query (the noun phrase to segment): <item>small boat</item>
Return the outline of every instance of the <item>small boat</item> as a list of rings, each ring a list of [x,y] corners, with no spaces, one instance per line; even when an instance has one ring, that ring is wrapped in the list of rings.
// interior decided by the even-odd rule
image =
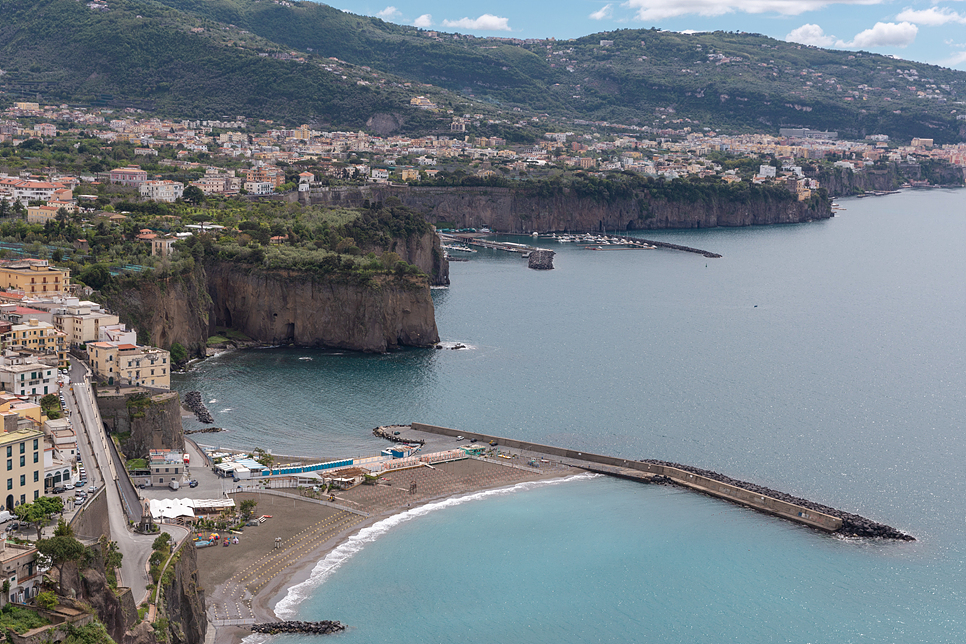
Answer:
[[[313,359],[312,357],[308,357],[302,356],[304,357],[299,357],[298,360],[303,361],[312,361]]]

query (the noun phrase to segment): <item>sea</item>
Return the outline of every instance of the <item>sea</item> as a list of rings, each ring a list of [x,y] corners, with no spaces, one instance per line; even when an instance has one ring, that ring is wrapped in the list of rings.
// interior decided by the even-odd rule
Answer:
[[[656,458],[707,468],[869,517],[915,535],[915,543],[838,538],[679,489],[586,475],[472,494],[416,508],[366,528],[316,564],[308,581],[290,589],[275,610],[286,619],[341,620],[350,629],[330,639],[346,643],[679,643],[962,643],[966,633],[966,190],[931,189],[878,197],[840,199],[835,218],[796,225],[642,232],[639,236],[714,251],[721,259],[668,250],[590,250],[545,239],[505,238],[555,249],[554,271],[533,271],[515,254],[483,250],[451,265],[451,287],[433,291],[438,328],[447,349],[407,349],[383,355],[291,348],[265,348],[222,354],[173,379],[177,390],[200,390],[223,434],[201,435],[202,442],[324,458],[373,454],[385,446],[370,431],[381,424],[423,422],[630,458]],[[283,636],[283,644],[316,641],[308,637]]]

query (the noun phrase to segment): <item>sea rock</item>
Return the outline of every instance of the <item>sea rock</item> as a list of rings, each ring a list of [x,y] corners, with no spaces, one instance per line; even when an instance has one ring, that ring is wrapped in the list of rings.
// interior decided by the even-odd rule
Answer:
[[[253,633],[277,634],[287,633],[317,634],[321,635],[337,633],[345,630],[346,626],[337,621],[326,621],[317,622],[285,621],[270,623],[256,624],[252,625],[251,629]]]
[[[549,250],[536,250],[531,252],[528,261],[528,266],[530,269],[543,270],[551,270],[554,268],[553,263],[553,258],[556,252]]]
[[[204,404],[202,400],[201,393],[197,391],[190,391],[185,394],[183,405],[186,409],[194,413],[199,422],[205,424],[212,424],[214,420],[209,411]]]

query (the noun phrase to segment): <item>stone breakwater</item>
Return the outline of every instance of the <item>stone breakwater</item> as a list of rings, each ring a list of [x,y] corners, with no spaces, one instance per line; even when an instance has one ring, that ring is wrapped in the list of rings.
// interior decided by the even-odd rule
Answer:
[[[315,622],[287,621],[270,623],[256,624],[252,625],[251,629],[253,633],[273,634],[292,633],[325,635],[337,633],[346,630],[346,626],[337,621],[326,621]]]
[[[222,428],[216,427],[210,427],[208,428],[192,430],[186,430],[184,433],[187,435],[203,433],[216,433],[226,431]]]
[[[395,432],[412,429],[410,425],[391,425],[387,426],[380,426],[373,429],[373,436],[394,442],[417,443],[421,445],[425,444],[425,441],[420,439],[406,439],[396,435]]]
[[[915,538],[890,526],[879,523],[866,518],[765,487],[726,476],[719,473],[681,464],[651,459],[642,459],[641,462],[670,467],[686,471],[761,495],[767,496],[841,519],[843,525],[835,532],[844,536],[870,538],[881,538],[908,541],[915,541]],[[673,479],[663,477],[662,483],[674,483]]]
[[[551,270],[554,268],[553,263],[553,258],[556,252],[549,250],[537,250],[532,251],[528,259],[528,266],[530,269],[541,270]]]
[[[204,404],[202,400],[201,393],[197,391],[190,391],[185,394],[183,405],[185,409],[194,413],[198,421],[204,424],[212,424],[214,420],[209,411]]]
[[[643,242],[656,247],[699,254],[707,258],[721,258],[721,255],[710,251],[664,242],[654,240],[650,240],[633,237],[627,237],[619,236],[619,238],[632,243],[638,243]]]

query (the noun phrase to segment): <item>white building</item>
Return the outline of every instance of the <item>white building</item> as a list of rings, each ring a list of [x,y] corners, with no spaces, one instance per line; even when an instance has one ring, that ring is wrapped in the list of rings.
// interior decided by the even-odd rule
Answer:
[[[140,183],[139,190],[142,197],[156,201],[169,202],[173,202],[182,196],[185,187],[183,183],[167,180],[154,180]]]

